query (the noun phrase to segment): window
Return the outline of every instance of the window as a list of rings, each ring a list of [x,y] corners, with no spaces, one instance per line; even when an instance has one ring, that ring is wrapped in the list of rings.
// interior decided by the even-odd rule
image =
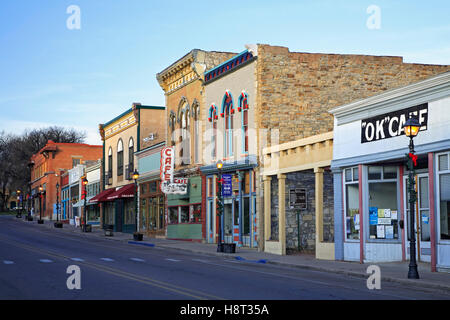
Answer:
[[[180,223],[188,223],[190,219],[189,218],[189,206],[180,206]]]
[[[212,159],[216,159],[217,141],[217,114],[217,107],[213,104],[212,104],[209,111],[209,121],[212,122],[212,126],[211,143],[211,157]]]
[[[177,224],[178,222],[178,207],[169,207],[168,209],[169,223],[172,224]]]
[[[129,162],[128,160],[129,166],[129,168],[130,176],[134,170],[134,143],[133,138],[130,138],[129,143]]]
[[[345,200],[346,234],[346,238],[350,240],[358,240],[360,236],[359,235],[360,226],[359,203],[359,185],[358,166],[353,168],[349,168],[344,171],[345,180],[344,184]]]
[[[193,109],[193,113],[192,115],[194,119],[194,163],[199,163],[199,152],[200,145],[199,147],[200,131],[199,127],[200,125],[199,116],[200,110],[199,106],[197,102],[194,102]]]
[[[169,117],[169,131],[170,135],[169,135],[171,139],[170,144],[170,146],[174,146],[175,144],[175,129],[176,117],[172,110]]]
[[[123,143],[121,139],[120,139],[118,143],[117,152],[117,170],[118,170],[117,174],[118,176],[122,176],[123,174]]]
[[[124,211],[125,215],[124,220],[124,224],[128,224],[128,225],[137,223],[136,222],[135,217],[135,205],[134,201],[130,201],[124,201]]]
[[[214,196],[213,191],[213,178],[208,178],[208,197],[212,197]]]
[[[108,177],[111,178],[112,176],[112,149],[110,146],[108,153]]]
[[[450,152],[444,154],[438,155],[437,159],[438,161],[438,183],[439,207],[439,211],[440,219],[439,228],[440,240],[450,240],[450,162]]]
[[[72,158],[72,168],[73,168],[80,164],[80,159],[78,158]]]
[[[369,182],[368,186],[369,192],[369,239],[399,239],[398,226],[398,219],[397,182],[397,167],[393,166],[368,166]]]
[[[227,90],[223,99],[222,112],[224,116],[224,127],[225,131],[224,138],[224,157],[229,157],[233,155],[233,117],[234,111],[233,104],[233,100],[230,92]]]
[[[248,128],[248,97],[246,93],[242,92],[239,99],[239,104],[238,111],[242,111],[242,149],[243,153],[248,153],[249,149],[248,142],[249,135]]]

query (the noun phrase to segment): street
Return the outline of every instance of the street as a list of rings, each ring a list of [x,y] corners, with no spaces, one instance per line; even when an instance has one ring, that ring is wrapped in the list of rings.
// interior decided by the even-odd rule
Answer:
[[[94,240],[74,234],[68,234],[61,230],[45,228],[35,222],[24,222],[12,216],[0,216],[0,299],[15,300],[19,299],[68,300],[100,299],[105,300],[239,300],[284,300],[329,299],[341,300],[376,299],[390,300],[405,299],[450,299],[450,293],[415,288],[391,282],[382,282],[380,290],[368,290],[366,283],[366,279],[310,270],[303,270],[272,265],[242,261],[225,257],[209,256],[154,247],[145,247],[104,239]],[[81,289],[70,290],[67,285],[71,273],[67,273],[67,268],[72,265],[79,266],[81,273],[80,281]]]

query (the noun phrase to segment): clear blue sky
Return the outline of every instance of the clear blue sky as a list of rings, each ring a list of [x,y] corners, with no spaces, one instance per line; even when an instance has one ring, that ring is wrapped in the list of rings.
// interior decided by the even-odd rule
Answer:
[[[193,48],[208,50],[242,52],[247,43],[262,43],[287,46],[291,51],[385,55],[403,56],[406,62],[441,64],[450,64],[450,1],[346,0],[287,1],[283,0],[208,1],[104,0],[2,0],[0,7],[0,130],[19,133],[28,128],[56,125],[71,127],[86,131],[89,143],[100,144],[97,124],[106,122],[130,107],[133,101],[148,105],[164,105],[164,95],[154,76]],[[66,23],[70,16],[66,11],[70,5],[77,5],[81,11],[81,30],[68,30]],[[365,23],[373,15],[366,11],[371,4],[381,9],[380,29],[369,29]]]

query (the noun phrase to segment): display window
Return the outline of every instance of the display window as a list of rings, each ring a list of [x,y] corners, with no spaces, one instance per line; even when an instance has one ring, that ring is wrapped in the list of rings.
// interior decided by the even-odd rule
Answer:
[[[191,204],[193,205],[175,206],[168,207],[169,224],[186,223],[197,223],[201,222],[201,204]]]
[[[344,169],[345,210],[345,218],[346,240],[359,240],[360,236],[359,234],[360,228],[359,201],[359,178],[358,167]]]
[[[398,188],[397,177],[397,166],[368,166],[368,181],[369,203],[369,239],[383,239],[392,240],[399,239],[398,225],[399,217],[397,192]]]
[[[450,152],[445,153],[437,155],[437,185],[438,189],[437,193],[439,198],[438,199],[439,221],[438,227],[439,239],[442,241],[450,241]]]

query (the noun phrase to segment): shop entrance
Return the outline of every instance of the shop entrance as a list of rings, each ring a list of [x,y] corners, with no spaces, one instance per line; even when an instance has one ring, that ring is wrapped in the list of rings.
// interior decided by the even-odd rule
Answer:
[[[239,209],[239,199],[225,199],[224,204],[224,227],[223,225],[224,233],[224,243],[235,243],[238,245],[240,242]]]
[[[415,175],[415,186],[417,194],[417,199],[415,209],[415,224],[414,226],[416,238],[416,258],[418,261],[431,262],[430,226],[429,194],[429,180],[428,173],[423,173]],[[405,221],[407,221],[405,228],[405,241],[407,250],[406,254],[406,258],[409,259],[410,237],[410,211],[408,189],[408,177],[404,175],[404,191],[403,189],[404,197],[404,207],[406,208],[405,217]]]

